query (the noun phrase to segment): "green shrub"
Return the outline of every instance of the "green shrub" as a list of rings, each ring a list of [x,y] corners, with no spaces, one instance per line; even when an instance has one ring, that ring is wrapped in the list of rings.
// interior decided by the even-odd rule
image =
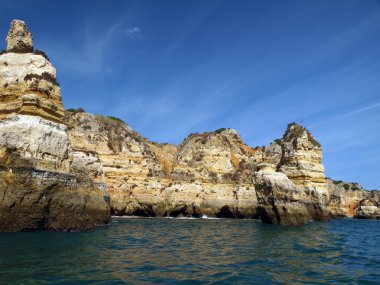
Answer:
[[[350,189],[350,185],[348,184],[343,184],[343,186],[345,190],[349,190]]]
[[[112,120],[120,122],[125,124],[125,122],[121,119],[116,117],[110,116],[108,116],[106,117]]]
[[[59,86],[59,84],[56,79],[52,75],[47,72],[43,72],[41,75],[37,74],[28,74],[24,77],[24,81],[32,80],[34,78],[38,80],[44,80],[48,82],[49,82],[54,85]]]
[[[294,122],[292,122],[288,124],[287,127],[289,128],[294,125],[296,125],[296,123]]]
[[[85,111],[84,109],[80,107],[80,108],[77,109],[73,108],[66,109],[65,111],[69,112],[78,113],[84,113]]]
[[[354,186],[350,189],[354,191],[360,190],[360,188],[356,186]]]
[[[227,129],[225,128],[220,128],[215,131],[214,132],[218,134],[219,134]]]
[[[275,139],[274,142],[275,143],[281,146],[282,144],[282,140],[280,139]]]
[[[333,184],[338,185],[336,184],[341,184],[344,182],[341,180],[337,180],[339,181],[333,181]]]
[[[135,139],[134,140],[139,143],[141,143],[143,140],[141,136],[137,136],[133,138]]]

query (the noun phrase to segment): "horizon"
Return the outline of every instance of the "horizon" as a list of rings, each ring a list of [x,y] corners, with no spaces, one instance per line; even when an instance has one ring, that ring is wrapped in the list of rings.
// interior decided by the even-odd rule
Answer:
[[[112,4],[93,0],[90,7],[86,1],[62,1],[57,9],[56,1],[3,1],[0,13],[0,33],[4,41],[12,19],[24,20],[33,35],[34,48],[46,52],[56,69],[65,109],[82,108],[90,113],[119,117],[143,136],[153,141],[178,144],[191,133],[210,131],[225,127],[236,129],[246,143],[252,147],[269,144],[284,133],[288,123],[295,122],[306,127],[322,145],[326,177],[349,182],[357,182],[367,189],[380,189],[377,161],[379,160],[380,122],[380,2],[375,0],[362,1],[358,0],[325,2],[283,1],[262,2],[250,1],[195,1],[191,2],[165,1],[113,1]],[[3,40],[0,50],[6,48]]]

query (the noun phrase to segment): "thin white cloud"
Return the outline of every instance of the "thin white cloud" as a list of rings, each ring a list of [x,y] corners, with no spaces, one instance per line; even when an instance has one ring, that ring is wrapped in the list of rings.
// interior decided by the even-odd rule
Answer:
[[[367,111],[375,108],[380,107],[380,102],[378,102],[376,103],[371,105],[355,110],[349,114],[351,115]]]
[[[140,36],[141,30],[141,28],[136,26],[135,27],[129,28],[125,31],[126,36],[129,38],[135,38],[139,36]]]

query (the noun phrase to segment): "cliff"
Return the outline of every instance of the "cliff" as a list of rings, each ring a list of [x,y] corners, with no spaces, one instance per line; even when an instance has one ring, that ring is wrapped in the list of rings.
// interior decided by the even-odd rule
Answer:
[[[329,178],[326,181],[326,187],[329,193],[330,198],[328,204],[329,214],[333,217],[347,217],[380,219],[380,191],[375,190],[371,191],[364,190],[362,186],[357,183],[339,181],[335,181]]]
[[[281,151],[277,151],[274,159],[270,159],[270,163],[265,163],[259,166],[260,170],[254,174],[254,179],[259,199],[259,209],[261,218],[264,222],[291,225],[306,223],[310,220],[324,220],[328,219],[328,213],[326,207],[328,199],[328,193],[325,187],[325,183],[324,168],[322,164],[322,148],[319,142],[303,127],[293,123],[289,125],[281,141],[276,142],[281,146]],[[269,148],[267,152],[267,157],[272,157],[271,152]]]
[[[191,134],[179,145],[163,144],[149,141],[118,118],[86,113],[83,109],[64,111],[54,68],[44,53],[34,51],[31,33],[22,21],[13,21],[7,37],[8,48],[0,56],[0,231],[35,230],[45,229],[56,230],[86,230],[96,225],[109,222],[110,215],[173,216],[206,216],[236,218],[255,218],[271,224],[292,225],[304,224],[312,220],[324,220],[337,217],[379,218],[379,191],[365,191],[359,184],[334,181],[325,177],[322,161],[322,146],[307,129],[294,123],[289,124],[282,138],[276,140],[268,146],[253,148],[245,144],[236,130],[223,128],[212,132]]]
[[[101,178],[103,171],[96,154],[74,151],[71,146],[67,132],[67,127],[62,123],[63,107],[55,69],[44,54],[34,51],[31,34],[23,21],[13,20],[7,38],[7,50],[0,55],[0,215],[0,231],[43,230],[86,230],[97,224],[110,222],[109,197],[106,185]]]
[[[245,144],[238,133],[232,129],[222,129],[201,134],[192,134],[178,146],[154,143],[142,137],[123,122],[115,118],[89,114],[82,111],[65,111],[64,121],[68,123],[70,140],[75,149],[97,153],[104,170],[106,182],[109,188],[113,214],[121,215],[170,216],[202,216],[260,218],[265,222],[279,224],[293,224],[304,223],[312,219],[322,220],[326,218],[327,213],[325,208],[328,194],[324,186],[324,171],[321,161],[321,147],[306,129],[297,125],[290,125],[282,140],[267,147],[252,148]]]
[[[104,170],[104,177],[110,191],[112,214],[117,215],[169,216],[190,216],[199,217],[203,215],[220,217],[259,218],[264,222],[276,224],[291,225],[306,223],[311,220],[326,220],[332,217],[346,216],[351,217],[376,217],[373,211],[376,197],[369,201],[368,191],[347,190],[325,178],[322,162],[322,146],[304,127],[290,123],[283,138],[266,147],[251,148],[243,142],[236,130],[230,129],[220,129],[216,131],[190,135],[178,146],[152,142],[142,137],[125,123],[116,118],[89,114],[81,110],[70,110],[65,112],[64,120],[67,124],[71,143],[75,149],[98,154]],[[346,208],[351,200],[356,202]]]
[[[233,174],[237,169],[240,162],[237,156],[243,154],[232,151],[229,139],[233,139],[229,133],[222,134],[192,135],[180,146],[154,143],[145,139],[125,124],[113,118],[79,112],[66,112],[65,119],[69,127],[70,140],[75,148],[98,153],[105,172],[105,180],[109,188],[113,213],[118,214],[155,216],[178,215],[219,215],[220,209],[226,205],[233,207],[236,215],[240,215],[236,208],[238,204],[253,216],[254,205],[256,197],[253,189],[248,195],[253,197],[244,197],[245,193],[252,183],[242,181],[240,186],[224,174]],[[234,159],[234,164],[225,165],[226,160]],[[191,148],[197,148],[193,152],[189,154]],[[245,199],[237,200],[238,195]],[[213,158],[215,152],[221,152]],[[235,156],[227,158],[224,155]],[[208,141],[214,136],[215,140]],[[244,203],[250,204],[244,207]]]

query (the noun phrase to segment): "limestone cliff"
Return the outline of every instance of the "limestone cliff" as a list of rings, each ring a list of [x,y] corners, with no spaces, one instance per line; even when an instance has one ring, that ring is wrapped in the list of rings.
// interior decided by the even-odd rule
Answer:
[[[265,163],[259,165],[260,170],[254,173],[254,181],[259,200],[259,204],[258,209],[261,219],[269,223],[292,225],[304,223],[310,220],[324,220],[328,218],[328,213],[326,208],[326,204],[328,200],[328,193],[325,187],[325,183],[324,168],[322,164],[322,150],[321,146],[311,134],[303,127],[293,123],[289,125],[282,139],[276,142],[281,148],[281,151],[274,151],[273,145],[267,149],[266,154],[267,158]]]
[[[251,173],[246,170],[244,179],[244,167],[249,164],[249,159],[243,152],[251,149],[243,144],[235,131],[229,130],[219,134],[210,133],[201,135],[192,135],[178,147],[172,145],[153,143],[143,138],[124,123],[114,118],[88,114],[83,112],[70,111],[65,114],[65,120],[69,127],[69,135],[73,146],[77,149],[98,153],[102,165],[105,173],[105,180],[108,185],[114,214],[136,214],[152,216],[182,215],[220,215],[223,207],[226,214],[234,216],[254,216],[256,196],[251,183]],[[242,182],[237,184],[233,176],[238,170],[243,174],[236,177]],[[242,144],[239,149],[235,142]],[[243,162],[244,157],[248,160]]]
[[[258,147],[254,149],[245,144],[234,129],[222,129],[201,134],[192,134],[178,146],[154,143],[142,137],[121,121],[115,118],[89,114],[79,110],[66,111],[64,121],[68,123],[70,140],[75,149],[98,153],[105,175],[105,179],[110,191],[113,214],[160,216],[176,215],[197,216],[205,215],[221,217],[243,217],[260,218],[267,223],[290,224],[304,223],[312,219],[326,219],[327,191],[324,187],[324,171],[321,161],[321,146],[307,130],[297,125],[291,125],[280,142],[274,143],[267,147]]]
[[[106,185],[102,180],[103,170],[96,153],[73,151],[67,133],[67,127],[62,124],[63,108],[58,85],[56,81],[56,71],[47,58],[34,52],[31,34],[23,21],[14,20],[7,37],[8,48],[0,56],[0,231],[41,230],[86,230],[100,223],[107,223],[110,219],[109,197]]]
[[[252,148],[245,144],[234,129],[220,129],[214,132],[191,134],[178,146],[151,142],[140,135],[119,119],[86,113],[82,110],[70,110],[65,112],[64,121],[68,124],[71,143],[75,149],[98,154],[100,163],[103,167],[105,180],[110,190],[112,212],[116,215],[173,216],[203,216],[260,218],[263,222],[277,224],[292,225],[306,223],[311,220],[325,220],[330,217],[345,216],[359,216],[358,210],[363,208],[363,215],[374,215],[373,207],[374,199],[368,201],[368,195],[356,191],[357,198],[348,191],[342,192],[340,188],[333,190],[329,179],[325,179],[322,161],[322,146],[304,127],[290,123],[283,137],[266,147]],[[345,206],[356,200],[355,206]]]
[[[36,115],[51,121],[62,123],[61,119],[63,115],[63,107],[60,93],[60,89],[56,79],[56,71],[43,52],[34,52],[32,42],[31,34],[27,29],[24,22],[16,20],[12,23],[7,39],[8,45],[7,50],[0,55],[0,119],[16,114]]]
[[[34,51],[32,37],[24,22],[16,20],[12,22],[7,38],[7,50],[0,54],[0,231],[11,231],[33,229],[50,229],[54,230],[87,229],[99,223],[109,222],[110,213],[117,215],[172,216],[190,216],[199,217],[203,215],[220,217],[258,218],[267,223],[289,225],[304,224],[311,220],[324,220],[333,217],[379,218],[379,191],[366,191],[357,184],[349,184],[325,178],[321,145],[306,128],[293,123],[289,124],[282,138],[276,140],[268,146],[253,148],[245,144],[236,130],[223,128],[212,132],[191,134],[179,145],[155,143],[144,138],[122,121],[113,117],[88,114],[81,109],[64,111],[54,68],[44,53]]]
[[[339,181],[335,181],[329,178],[326,181],[326,187],[329,193],[329,197],[328,208],[330,216],[335,217],[345,217],[368,218],[380,219],[380,191],[372,190],[374,191],[366,191],[362,186],[357,183]]]
[[[366,198],[361,200],[359,204],[354,217],[356,218],[365,219],[380,219],[380,191],[376,190],[372,190],[374,191],[367,191],[370,193],[367,193]]]

